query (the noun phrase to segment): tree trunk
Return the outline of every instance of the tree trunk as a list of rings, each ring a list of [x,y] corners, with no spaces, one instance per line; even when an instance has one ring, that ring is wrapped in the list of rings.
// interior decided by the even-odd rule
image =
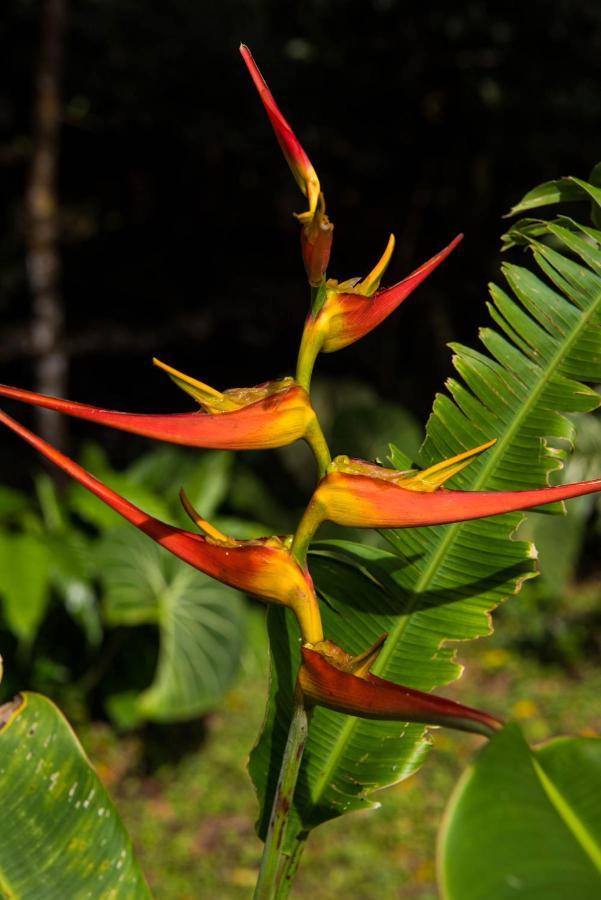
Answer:
[[[38,64],[35,79],[33,109],[33,145],[30,178],[25,200],[26,216],[27,271],[32,297],[31,339],[35,356],[35,381],[37,391],[57,396],[66,394],[68,361],[64,346],[64,314],[60,283],[61,269],[59,245],[58,167],[61,120],[60,84],[62,69],[66,0],[44,0],[42,14]],[[44,437],[56,446],[64,447],[66,439],[65,419],[52,412],[39,410],[39,427]]]

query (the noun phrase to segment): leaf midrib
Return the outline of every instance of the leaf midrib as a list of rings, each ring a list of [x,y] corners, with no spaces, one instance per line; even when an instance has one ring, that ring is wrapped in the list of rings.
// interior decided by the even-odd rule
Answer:
[[[601,300],[601,290],[587,312],[582,313],[570,337],[560,342],[560,348],[545,368],[539,367],[541,375],[536,389],[532,391],[502,438],[498,439],[471,490],[479,490],[496,467],[505,449],[538,399],[550,377],[554,373],[594,314]],[[421,576],[411,597],[407,611],[400,617],[398,623],[390,634],[374,667],[374,672],[381,675],[404,632],[415,609],[418,597],[430,585],[442,557],[444,557],[464,523],[456,523],[448,527],[430,562]],[[318,779],[311,799],[315,806],[330,781],[331,776],[343,754],[348,738],[360,720],[348,717],[333,746],[330,761]]]
[[[532,761],[533,768],[549,801],[558,814],[566,827],[600,874],[601,874],[601,848],[571,805],[559,789],[551,780],[540,763],[533,756]]]

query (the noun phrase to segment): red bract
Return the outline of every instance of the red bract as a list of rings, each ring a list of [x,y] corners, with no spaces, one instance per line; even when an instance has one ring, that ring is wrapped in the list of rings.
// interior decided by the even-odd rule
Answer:
[[[343,348],[363,337],[376,327],[396,309],[447,257],[463,238],[459,234],[450,244],[405,278],[392,287],[365,294],[360,284],[354,289],[333,286],[328,289],[328,296],[323,308],[317,319],[317,328],[323,329],[324,337],[321,348],[322,352],[333,352]]]
[[[308,280],[312,287],[320,287],[329,263],[333,237],[333,226],[325,212],[325,201],[320,193],[317,209],[311,221],[304,226],[301,232],[301,248],[304,265]]]
[[[253,80],[272,126],[279,144],[297,183],[309,202],[309,211],[298,216],[299,220],[304,223],[310,222],[315,213],[320,192],[320,184],[316,173],[308,157],[290,126],[282,114],[256,64],[248,47],[242,44],[239,49]]]
[[[373,330],[397,308],[446,258],[462,239],[463,235],[458,235],[450,244],[404,279],[392,287],[378,290],[380,282],[391,258],[396,243],[392,234],[383,256],[367,277],[362,280],[354,278],[340,283],[334,280],[325,281],[323,299],[317,310],[310,313],[305,323],[297,367],[297,381],[308,389],[316,357],[321,352],[335,352],[357,341]]]
[[[324,340],[321,348],[323,352],[333,352],[354,343],[374,329],[398,307],[447,257],[463,238],[459,234],[449,245],[397,284],[369,295],[364,295],[355,289],[342,291],[336,288],[329,290],[327,299],[318,320],[323,317],[324,321],[323,325],[317,324],[324,329]]]
[[[601,479],[530,490],[489,492],[448,490],[442,488],[432,493],[419,492],[404,488],[399,484],[378,478],[332,472],[320,484],[315,495],[316,503],[323,509],[323,518],[347,527],[400,528],[453,523],[522,510],[601,491]]]
[[[400,528],[449,524],[522,510],[601,491],[601,479],[529,490],[492,492],[449,490],[442,487],[445,482],[496,442],[490,442],[438,463],[423,471],[399,471],[342,456],[333,460],[324,478],[320,481],[308,506],[294,538],[294,551],[301,558],[306,553],[309,543],[320,524],[327,520],[346,527],[367,528]]]
[[[80,466],[0,410],[0,421],[24,439],[64,472],[76,480],[124,518],[176,556],[208,575],[226,584],[254,595],[263,600],[290,607],[298,618],[303,639],[310,642],[320,641],[323,637],[319,610],[310,575],[291,557],[284,539],[272,537],[240,542],[226,537],[207,527],[210,536],[206,537],[176,528],[151,516],[109,488]],[[199,516],[197,520],[202,527],[203,520]]]
[[[289,444],[299,439],[305,439],[310,443],[322,441],[320,429],[306,391],[290,379],[269,383],[252,388],[231,390],[221,393],[207,387],[163,365],[180,385],[211,411],[169,414],[143,414],[119,412],[47,396],[13,387],[0,385],[0,396],[45,408],[128,432],[176,444],[203,448],[245,450],[274,448]]]
[[[479,733],[488,737],[502,726],[500,722],[485,712],[465,706],[446,699],[387,681],[370,674],[357,675],[340,667],[339,655],[327,657],[316,648],[301,647],[302,662],[299,672],[299,686],[308,705],[319,705],[340,712],[364,718],[402,721],[445,726],[464,731]]]

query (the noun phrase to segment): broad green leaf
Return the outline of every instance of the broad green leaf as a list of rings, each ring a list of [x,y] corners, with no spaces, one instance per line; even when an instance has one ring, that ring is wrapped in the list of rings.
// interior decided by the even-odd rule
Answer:
[[[520,530],[520,537],[533,541],[537,547],[541,571],[540,578],[547,596],[558,597],[562,595],[574,577],[582,552],[587,529],[587,522],[592,510],[599,501],[595,494],[573,499],[567,506],[566,517],[529,515]],[[561,482],[575,482],[597,478],[601,470],[601,417],[579,414],[572,417],[576,428],[576,440],[575,451],[568,461],[562,473]]]
[[[111,625],[157,624],[160,632],[160,650],[158,664],[152,685],[134,701],[138,717],[159,721],[175,721],[195,717],[205,712],[218,702],[230,684],[238,668],[244,636],[245,616],[242,600],[237,592],[216,582],[177,559],[144,536],[127,528],[115,529],[106,539],[101,551],[102,578],[105,588],[104,601],[105,619]]]
[[[27,509],[30,505],[30,501],[28,497],[22,493],[6,486],[0,484],[0,519],[8,518]]]
[[[26,693],[0,708],[0,802],[3,824],[0,846],[0,897],[24,900],[81,900],[91,897],[101,900],[150,898],[150,894],[132,850],[131,842],[104,787],[98,778],[69,725],[58,709],[42,695]]]
[[[542,275],[511,263],[503,267],[509,290],[492,286],[489,309],[497,328],[481,329],[482,350],[453,345],[456,377],[447,380],[448,393],[436,395],[420,460],[425,467],[496,438],[496,444],[455,477],[449,486],[465,490],[519,490],[545,485],[569,454],[575,427],[562,413],[587,412],[599,406],[600,396],[584,383],[601,383],[601,278],[595,270],[600,247],[596,242],[577,244],[556,229],[553,237],[563,253],[530,236],[527,241]],[[434,689],[457,678],[461,670],[448,643],[483,636],[491,632],[490,612],[536,573],[536,551],[530,543],[513,539],[524,514],[516,513],[467,523],[387,532],[391,552],[339,541],[315,547],[309,562],[322,603],[326,635],[353,654],[362,650],[384,632],[390,635],[372,671],[384,678],[422,690]],[[424,756],[423,729],[392,723],[370,722],[319,710],[311,727],[296,795],[289,838],[343,812],[369,805],[371,791],[395,782],[415,769]],[[282,685],[295,674],[294,637],[273,614],[274,680],[266,726],[250,766],[260,798],[266,797],[260,822],[262,832],[273,793],[274,769],[281,754],[290,711],[289,689]],[[405,468],[406,457],[393,454],[391,462]],[[550,511],[563,512],[557,503]]]
[[[161,497],[124,473],[112,469],[102,449],[95,445],[87,445],[82,455],[82,465],[103,482],[151,515],[164,520],[170,519],[170,508]],[[122,518],[113,510],[80,485],[73,483],[69,488],[67,496],[69,508],[86,521],[102,531],[109,530],[122,524]]]
[[[0,534],[0,606],[5,621],[11,631],[22,641],[30,642],[34,639],[46,611],[49,600],[49,586],[50,552],[43,539],[31,534],[6,534]]]
[[[441,832],[439,848],[439,872],[442,897],[446,900],[545,900],[573,897],[579,900],[596,900],[601,894],[601,740],[597,738],[560,738],[537,750],[530,750],[517,726],[509,726],[493,738],[461,779],[450,801]]]
[[[63,603],[66,610],[73,619],[84,631],[90,644],[98,645],[102,637],[102,628],[95,582],[97,567],[95,552],[97,544],[71,526],[65,526],[61,531],[45,535],[45,544],[50,554],[49,575],[54,590]]]
[[[145,455],[130,466],[125,474],[132,483],[150,490],[165,501],[179,522],[185,523],[189,521],[182,509],[179,499],[179,489],[184,486],[187,495],[193,504],[205,518],[211,518],[225,498],[229,488],[234,454],[228,451],[205,451],[200,453],[177,447],[162,447]]]

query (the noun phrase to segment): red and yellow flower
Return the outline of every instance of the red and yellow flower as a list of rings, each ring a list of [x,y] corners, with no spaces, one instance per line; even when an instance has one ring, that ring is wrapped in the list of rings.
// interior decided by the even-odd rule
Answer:
[[[335,458],[317,487],[296,533],[294,551],[300,559],[308,548],[308,544],[320,524],[327,520],[346,527],[365,528],[401,528],[447,524],[518,511],[601,491],[601,479],[529,490],[507,491],[468,491],[445,489],[443,483],[471,462],[475,457],[489,448],[496,441],[491,441],[421,471],[399,471],[344,456]]]
[[[307,706],[319,705],[333,710],[362,718],[411,722],[450,727],[459,730],[478,733],[490,737],[503,724],[487,713],[444,698],[390,682],[370,674],[369,669],[374,663],[385,635],[370,649],[357,657],[352,657],[331,641],[324,641],[312,647],[301,647],[302,660],[298,676],[298,683]]]
[[[203,412],[167,414],[142,414],[118,412],[48,396],[0,384],[0,396],[56,411],[128,432],[181,445],[214,449],[252,450],[282,447],[302,438],[312,445],[320,459],[328,455],[323,436],[307,392],[290,377],[252,387],[232,389],[220,392],[154,359],[155,364],[165,370],[176,383],[199,403]]]
[[[173,554],[204,573],[226,584],[247,592],[265,601],[287,606],[293,610],[299,622],[303,640],[312,643],[322,641],[323,635],[318,604],[310,575],[307,569],[300,566],[289,552],[290,540],[276,536],[245,541],[239,541],[225,536],[198,515],[183,495],[184,506],[205,534],[201,535],[174,527],[151,516],[109,488],[80,466],[0,410],[0,421],[24,439],[64,472],[76,480],[124,518]]]
[[[355,278],[340,283],[330,278],[325,283],[323,300],[318,309],[311,312],[306,321],[299,356],[297,380],[307,388],[315,360],[319,352],[335,352],[357,341],[375,328],[385,319],[441,264],[463,238],[460,234],[446,247],[397,284],[379,291],[379,285],[392,256],[395,244],[395,236],[391,235],[384,253],[372,271],[362,280]]]
[[[285,158],[299,187],[308,200],[309,206],[307,211],[295,215],[303,227],[301,233],[301,247],[304,265],[310,285],[316,288],[321,284],[329,262],[334,227],[325,212],[325,203],[317,174],[307,155],[287,121],[282,114],[256,64],[248,47],[241,45],[240,51],[258,92]]]
[[[249,49],[246,45],[240,44],[240,51],[258,92],[285,158],[300,189],[307,198],[309,205],[308,211],[297,216],[304,225],[312,220],[317,207],[320,191],[320,183],[314,168],[299,141],[277,105],[270,90],[256,64]]]

